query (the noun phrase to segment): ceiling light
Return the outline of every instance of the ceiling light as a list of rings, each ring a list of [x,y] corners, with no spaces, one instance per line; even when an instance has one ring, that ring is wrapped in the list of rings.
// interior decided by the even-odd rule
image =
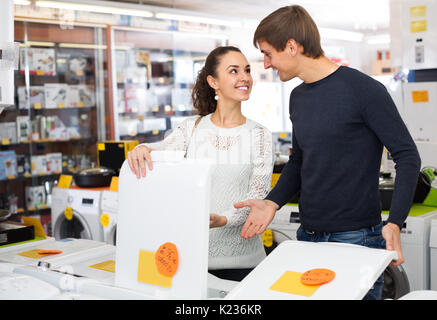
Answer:
[[[73,48],[92,49],[99,49],[106,50],[108,46],[104,45],[93,44],[75,43],[59,43],[59,47],[69,48]]]
[[[62,9],[72,10],[93,12],[102,13],[124,15],[136,16],[147,17],[152,17],[153,13],[149,11],[137,9],[131,9],[115,7],[103,6],[85,4],[77,3],[64,2],[50,1],[37,1],[36,5],[40,7],[44,7]]]
[[[389,44],[391,40],[390,38],[390,34],[381,34],[379,35],[367,36],[366,38],[366,42],[369,44]]]
[[[341,40],[357,42],[361,42],[364,38],[364,34],[363,33],[348,31],[343,30],[339,29],[323,28],[319,28],[319,30],[322,40],[323,38],[330,39]]]
[[[30,5],[31,3],[31,1],[29,0],[15,0],[13,1],[15,5]]]
[[[237,21],[218,19],[200,16],[183,15],[179,14],[165,13],[160,12],[155,14],[155,17],[159,19],[175,20],[182,21],[201,23],[209,24],[226,26],[233,27],[241,27],[241,23]]]

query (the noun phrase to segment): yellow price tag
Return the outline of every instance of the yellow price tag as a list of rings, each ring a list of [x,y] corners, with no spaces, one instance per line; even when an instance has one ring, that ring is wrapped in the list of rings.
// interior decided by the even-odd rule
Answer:
[[[423,32],[427,31],[427,20],[416,20],[410,22],[410,29],[411,33]]]
[[[425,5],[421,5],[423,6],[418,6],[410,7],[410,17],[412,18],[425,17],[427,9]]]
[[[10,139],[8,138],[2,138],[1,140],[1,144],[4,145],[9,145],[10,143]]]
[[[155,135],[159,134],[159,130],[155,129],[152,131],[153,136],[154,135]]]
[[[105,144],[103,143],[98,143],[97,145],[98,151],[105,151]]]
[[[110,220],[109,215],[106,213],[102,213],[102,215],[100,217],[100,222],[103,227],[108,227]]]
[[[60,103],[58,103],[58,108],[65,108],[65,104],[62,102]]]
[[[424,90],[420,91],[412,91],[412,99],[413,103],[428,102],[429,102],[429,99],[428,90]]]
[[[117,192],[118,192],[118,189],[119,177],[113,176],[111,180],[110,187],[110,191]]]
[[[35,103],[33,106],[34,109],[41,109],[42,107],[40,103]]]
[[[70,220],[68,221],[72,220],[73,216],[73,212],[72,208],[67,206],[64,211],[64,214],[67,220]]]
[[[269,247],[271,247],[273,244],[273,233],[271,229],[266,229],[262,235],[262,239],[264,246]]]
[[[273,188],[275,186],[279,179],[280,175],[280,173],[273,173],[272,176],[271,184],[271,188]]]
[[[36,74],[39,75],[44,75],[45,74],[43,70],[38,69],[37,71],[36,69]]]
[[[46,238],[46,235],[43,227],[42,227],[40,219],[32,217],[27,217],[23,216],[22,218],[24,226],[25,225],[33,225],[34,227],[34,234],[39,237]]]
[[[57,186],[60,188],[67,188],[67,190],[70,186],[72,181],[72,176],[70,175],[61,175]]]

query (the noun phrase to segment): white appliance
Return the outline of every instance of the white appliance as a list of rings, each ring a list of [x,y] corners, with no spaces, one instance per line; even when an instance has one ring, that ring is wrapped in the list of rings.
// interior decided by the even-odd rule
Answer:
[[[403,67],[409,69],[431,69],[437,67],[437,46],[435,40],[437,36],[437,22],[434,18],[437,14],[437,4],[433,1],[409,0],[404,0],[401,2],[401,16],[402,28],[401,32],[402,36]]]
[[[437,82],[411,82],[403,84],[404,104],[404,120],[413,139],[418,142],[432,142],[437,143],[437,129],[435,131],[437,115],[437,110],[436,106],[437,102]],[[431,163],[423,162],[424,164],[429,165]]]
[[[118,192],[106,190],[102,192],[101,211],[100,222],[102,226],[103,230],[103,241],[109,244],[116,245],[116,230],[117,226],[118,204]]]
[[[300,220],[298,216],[299,210],[297,204],[286,203],[276,214],[268,228],[272,230],[274,245],[276,245],[286,240],[297,240],[296,233],[300,225]],[[407,274],[402,266],[395,268],[389,265],[384,272],[384,280],[383,297],[397,299],[410,291],[410,285]],[[404,256],[405,258],[405,252],[403,252]]]
[[[54,286],[46,282],[36,278],[26,275],[9,272],[0,272],[0,300],[41,300],[52,299],[61,294],[60,290]]]
[[[116,263],[115,285],[137,291],[164,299],[207,299],[207,284],[210,200],[210,176],[214,166],[209,160],[185,159],[183,151],[152,151],[151,155],[155,166],[145,178],[139,179],[132,173],[126,161],[122,165],[119,178],[119,204],[117,230]]]
[[[431,282],[430,287],[431,290],[436,290],[437,292],[437,217],[431,220],[430,241],[429,240],[430,254],[430,273],[431,271],[430,278]]]
[[[62,188],[54,187],[52,193],[52,207],[51,211],[53,231],[53,235],[57,240],[65,238],[74,238],[89,239],[99,241],[103,241],[103,229],[100,222],[101,208],[101,196],[103,190],[99,188],[89,189],[73,187],[67,188]]]
[[[405,261],[402,265],[408,278],[411,291],[424,290],[430,290],[430,253],[429,244],[431,224],[431,220],[437,216],[437,208],[421,206],[419,205],[413,204],[410,214],[407,218],[401,231],[401,239],[402,251]],[[383,220],[387,219],[388,215],[383,215]],[[423,213],[419,212],[423,209]]]
[[[67,238],[57,241],[36,241],[30,245],[24,247],[18,246],[12,250],[0,251],[0,262],[5,262],[22,265],[31,265],[36,266],[40,264],[44,265],[48,268],[56,268],[72,264],[73,263],[109,253],[112,247],[102,242],[84,239]],[[38,250],[60,250],[62,253],[47,255],[38,254]]]
[[[283,242],[269,255],[224,298],[227,299],[243,300],[260,299],[273,300],[296,299],[362,299],[380,275],[391,261],[397,258],[396,252],[378,249],[373,249],[357,245],[325,242],[321,243],[289,240]],[[335,277],[332,281],[317,288],[310,295],[302,295],[300,289],[300,274],[315,268],[326,268],[335,272]],[[290,273],[295,274],[291,277],[287,277]]]

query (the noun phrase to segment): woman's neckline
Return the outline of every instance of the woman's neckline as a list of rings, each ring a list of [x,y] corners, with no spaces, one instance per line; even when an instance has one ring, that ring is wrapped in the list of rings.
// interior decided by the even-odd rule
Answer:
[[[247,117],[245,117],[245,122],[237,126],[231,127],[222,127],[215,124],[211,119],[212,113],[206,116],[211,125],[217,128],[222,129],[234,129],[242,127],[247,125],[248,121]]]

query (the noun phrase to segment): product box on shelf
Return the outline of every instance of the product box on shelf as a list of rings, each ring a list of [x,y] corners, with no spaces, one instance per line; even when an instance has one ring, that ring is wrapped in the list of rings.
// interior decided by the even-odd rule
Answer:
[[[68,87],[67,102],[68,107],[91,107],[95,105],[94,88],[93,86],[78,84],[80,85],[71,85]]]
[[[80,78],[84,78],[86,74],[86,72],[88,65],[88,60],[86,56],[71,56],[68,61],[69,67],[69,71],[71,72],[71,76],[73,77]]]
[[[21,86],[17,88],[18,102],[19,109],[28,109],[26,108],[40,109],[45,108],[44,86],[30,86],[28,95],[26,91],[26,87]]]
[[[17,116],[16,121],[17,137],[17,141],[20,142],[28,141],[30,137],[31,130],[32,130],[31,126],[31,122],[29,116]]]
[[[31,169],[32,175],[43,175],[47,174],[47,168],[46,159],[46,155],[34,155],[32,156],[31,157]]]
[[[29,68],[29,73],[39,75],[56,75],[55,53],[55,49],[47,48],[20,48],[20,73],[24,74],[27,61]]]
[[[28,177],[32,175],[31,170],[31,164],[30,155],[26,154],[21,154],[17,155],[17,175],[20,177]]]
[[[55,173],[61,173],[62,171],[62,153],[50,153],[46,154],[46,171],[48,174]]]
[[[45,96],[46,108],[62,108],[67,107],[67,97],[68,91],[69,89],[67,84],[57,83],[48,83],[44,84],[44,90]]]
[[[10,178],[15,178],[17,175],[17,164],[16,155],[15,151],[11,150],[7,150],[9,151],[0,151],[0,180],[4,180]]]
[[[2,122],[4,123],[0,123],[0,144],[10,144],[17,143],[17,131],[16,122]]]
[[[26,199],[26,205],[29,210],[33,210],[32,209],[44,207],[46,204],[46,195],[44,186],[27,186],[25,187]]]

